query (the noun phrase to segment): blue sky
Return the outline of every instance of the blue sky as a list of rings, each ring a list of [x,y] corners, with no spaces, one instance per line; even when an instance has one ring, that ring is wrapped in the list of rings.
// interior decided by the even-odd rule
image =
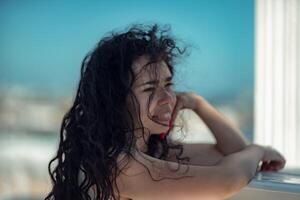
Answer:
[[[179,75],[178,89],[194,90],[206,97],[222,95],[236,95],[245,90],[253,90],[254,54],[254,4],[253,0],[160,1],[57,1],[5,1],[0,1],[0,22],[1,26],[0,41],[0,85],[12,85],[17,84],[36,89],[45,89],[51,92],[66,92],[72,94],[78,83],[80,66],[83,57],[96,43],[103,35],[113,30],[122,30],[127,26],[133,23],[149,23],[154,22],[171,25],[173,35],[194,46],[191,50],[191,55],[182,61],[178,66]]]

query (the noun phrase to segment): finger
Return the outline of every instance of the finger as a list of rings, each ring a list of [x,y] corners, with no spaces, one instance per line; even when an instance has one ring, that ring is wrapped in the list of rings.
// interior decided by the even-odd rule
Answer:
[[[266,161],[264,161],[261,166],[261,170],[265,170],[268,164],[268,162]]]
[[[180,111],[180,110],[182,106],[182,104],[180,100],[177,100],[175,107],[173,110],[171,118],[171,121],[172,125],[177,116],[179,111]]]
[[[172,123],[175,119],[178,113],[178,102],[176,102],[176,104],[173,110],[171,118],[171,121]]]
[[[277,165],[274,167],[278,170],[280,170],[284,168],[285,164],[283,162],[281,165]]]
[[[283,168],[284,166],[284,162],[278,161],[271,161],[271,162],[265,165],[264,170],[269,171],[277,171]]]
[[[275,164],[274,160],[272,163],[272,161],[270,162],[265,162],[263,163],[261,171],[277,171],[278,169],[279,164],[278,166],[279,163],[277,161]]]
[[[282,160],[279,161],[275,160],[277,161],[272,161],[270,162],[270,166],[271,166],[282,169],[285,165],[285,161],[280,161]]]
[[[266,166],[264,171],[270,171],[270,167],[268,166]]]
[[[266,165],[265,171],[275,171],[277,170],[273,167],[275,166],[268,165],[267,167]]]

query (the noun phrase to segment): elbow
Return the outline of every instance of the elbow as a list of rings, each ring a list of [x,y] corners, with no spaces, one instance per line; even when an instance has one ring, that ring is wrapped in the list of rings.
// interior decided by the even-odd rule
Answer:
[[[235,195],[241,191],[244,188],[248,185],[250,178],[248,175],[243,174],[239,173],[235,173],[232,177],[229,183],[228,182],[228,187],[226,189],[224,198],[229,198]]]

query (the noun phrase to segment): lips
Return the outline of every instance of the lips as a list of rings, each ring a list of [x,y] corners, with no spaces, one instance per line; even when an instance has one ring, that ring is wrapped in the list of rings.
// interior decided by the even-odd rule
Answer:
[[[169,104],[165,104],[165,105],[157,107],[158,108],[154,111],[153,115],[152,115],[155,120],[160,121],[165,123],[169,123],[170,120],[171,122],[173,107]]]
[[[171,120],[171,113],[169,112],[164,112],[166,113],[161,113],[157,115],[153,116],[156,118],[160,121],[167,121]]]
[[[159,121],[167,122],[171,120],[172,113],[172,109],[169,107],[163,107],[165,108],[161,109],[154,114],[153,117],[155,119]]]

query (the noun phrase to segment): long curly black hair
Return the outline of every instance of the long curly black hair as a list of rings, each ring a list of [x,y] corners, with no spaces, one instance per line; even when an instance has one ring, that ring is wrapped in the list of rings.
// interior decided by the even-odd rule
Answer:
[[[175,59],[184,54],[186,47],[180,48],[173,37],[169,35],[170,25],[163,28],[157,24],[151,25],[134,24],[121,33],[112,32],[98,42],[95,48],[86,55],[82,62],[80,80],[73,104],[63,118],[60,130],[60,140],[57,153],[54,158],[49,161],[48,169],[52,184],[52,190],[45,198],[45,200],[86,200],[95,199],[99,200],[118,199],[114,190],[116,178],[122,169],[118,169],[117,158],[121,153],[133,157],[132,150],[135,146],[136,139],[133,133],[135,128],[132,114],[129,110],[126,101],[129,96],[136,106],[136,112],[139,113],[139,103],[133,93],[132,88],[135,78],[132,66],[133,61],[143,55],[148,55],[151,62],[166,61],[172,75],[174,74]],[[166,139],[161,140],[157,134],[149,136],[147,154],[164,160],[168,154],[170,148],[179,150],[176,156],[178,163],[184,160],[189,160],[188,156],[181,159],[183,145],[172,143]],[[97,193],[92,197],[89,192],[92,186]],[[79,182],[81,173],[83,179]],[[157,153],[160,146],[161,151]],[[140,128],[144,128],[142,124]]]

